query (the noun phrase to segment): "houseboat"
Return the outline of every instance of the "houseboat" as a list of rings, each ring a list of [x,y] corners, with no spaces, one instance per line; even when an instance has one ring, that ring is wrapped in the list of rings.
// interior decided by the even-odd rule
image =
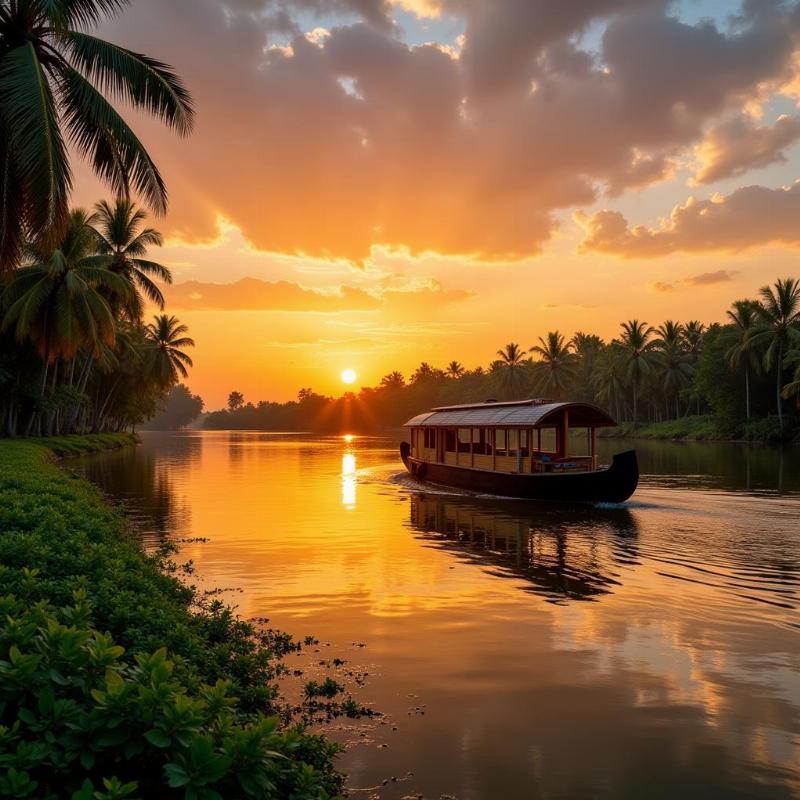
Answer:
[[[639,474],[636,453],[632,450],[614,455],[611,465],[598,465],[595,431],[599,428],[616,426],[615,420],[594,404],[578,402],[555,402],[539,399],[511,402],[486,401],[482,403],[439,407],[414,417],[404,425],[410,432],[410,442],[401,443],[401,457],[408,470],[417,480],[494,495],[560,502],[625,502],[637,488]]]

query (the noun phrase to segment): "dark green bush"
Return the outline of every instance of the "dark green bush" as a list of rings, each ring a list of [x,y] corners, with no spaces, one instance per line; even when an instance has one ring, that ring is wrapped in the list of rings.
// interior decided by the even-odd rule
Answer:
[[[147,556],[127,532],[123,518],[103,502],[96,488],[51,464],[51,451],[39,442],[0,441],[0,614],[3,618],[0,651],[0,796],[50,798],[182,797],[187,798],[325,798],[337,793],[342,782],[332,765],[336,747],[320,737],[278,727],[275,679],[282,655],[298,646],[283,633],[257,630],[219,602],[205,602],[190,588],[164,573],[157,558]],[[81,452],[101,445],[82,437],[68,437],[53,444],[62,453]]]
[[[800,430],[795,419],[788,415],[784,422],[784,426],[781,425],[777,415],[772,415],[761,419],[753,420],[743,425],[742,438],[751,441],[773,442],[792,441]]]
[[[327,798],[323,776],[300,758],[312,745],[323,762],[331,756],[333,747],[317,737],[309,737],[297,731],[279,731],[277,717],[241,717],[228,680],[190,690],[176,676],[175,665],[164,648],[126,660],[124,648],[94,629],[85,590],[78,590],[73,605],[54,611],[41,602],[31,607],[10,595],[0,599],[0,614],[5,621],[0,628],[0,769],[0,794],[4,797],[71,798],[75,800],[170,796],[211,800],[226,798]]]

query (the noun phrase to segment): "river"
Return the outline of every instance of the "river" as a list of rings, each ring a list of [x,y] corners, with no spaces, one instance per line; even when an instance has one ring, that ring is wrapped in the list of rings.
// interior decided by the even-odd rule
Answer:
[[[340,760],[352,797],[389,799],[454,797],[463,800],[561,798],[800,798],[800,449],[711,444],[602,441],[602,457],[633,444],[639,450],[642,481],[631,502],[621,506],[568,509],[430,490],[402,474],[395,440],[369,437],[329,437],[241,432],[144,433],[141,447],[84,458],[79,468],[113,498],[124,501],[148,547],[169,536],[180,544],[179,560],[193,562],[192,581],[205,589],[216,589],[246,617],[269,617],[270,624],[302,638],[312,633],[320,643],[297,664],[342,659],[336,677],[383,716],[367,722],[333,723],[329,734],[348,745]]]

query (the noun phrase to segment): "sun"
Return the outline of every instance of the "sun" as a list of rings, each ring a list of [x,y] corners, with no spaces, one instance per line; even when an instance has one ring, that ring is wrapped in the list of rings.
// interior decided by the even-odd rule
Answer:
[[[355,371],[351,369],[344,369],[341,374],[341,380],[346,384],[352,384],[357,380],[357,375]]]

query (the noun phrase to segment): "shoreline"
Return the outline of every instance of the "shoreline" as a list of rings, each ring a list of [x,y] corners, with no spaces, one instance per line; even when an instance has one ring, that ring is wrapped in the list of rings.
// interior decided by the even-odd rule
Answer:
[[[598,434],[599,439],[629,439],[647,441],[707,443],[723,443],[757,445],[792,446],[800,444],[800,432],[795,425],[794,420],[782,431],[770,417],[740,425],[736,435],[728,436],[721,434],[713,417],[709,415],[685,417],[675,420],[634,424],[630,422],[621,423],[615,428],[605,429]],[[750,436],[746,435],[748,425],[750,429]]]
[[[60,459],[135,444],[131,433],[28,439],[0,440],[0,601],[4,621],[0,623],[0,661],[9,666],[0,676],[0,691],[5,699],[0,721],[9,733],[0,744],[0,754],[16,771],[15,782],[53,797],[91,796],[108,788],[104,781],[133,784],[136,796],[183,796],[186,791],[214,792],[228,798],[285,796],[324,798],[339,797],[343,779],[333,766],[338,747],[322,735],[307,734],[295,719],[283,719],[276,681],[283,657],[301,647],[282,632],[257,629],[218,600],[208,599],[176,578],[168,549],[151,557],[130,533],[129,521],[91,482],[58,465]],[[15,754],[37,744],[42,723],[53,729],[54,740],[34,758],[18,759]],[[71,712],[52,720],[48,703],[62,701]],[[29,665],[24,682],[9,674],[22,658]],[[74,725],[92,719],[91,731],[76,737]],[[158,690],[147,702],[142,699],[148,686]],[[62,650],[65,638],[71,642],[68,658]]]

